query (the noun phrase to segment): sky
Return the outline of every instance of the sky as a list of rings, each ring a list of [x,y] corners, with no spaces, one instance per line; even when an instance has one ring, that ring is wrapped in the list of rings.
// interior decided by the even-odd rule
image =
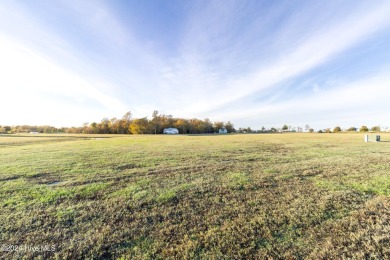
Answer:
[[[0,125],[16,125],[20,124],[64,126],[80,126],[84,123],[99,122],[104,118],[120,117],[130,110],[135,118],[150,117],[154,110],[176,117],[208,119],[212,121],[231,121],[236,127],[267,128],[287,125],[303,127],[307,124],[315,129],[339,126],[346,128],[364,125],[390,127],[390,1],[337,0],[331,1],[280,0],[276,1],[214,0],[201,1],[165,0],[110,0],[68,0],[46,1],[1,0],[0,6]]]

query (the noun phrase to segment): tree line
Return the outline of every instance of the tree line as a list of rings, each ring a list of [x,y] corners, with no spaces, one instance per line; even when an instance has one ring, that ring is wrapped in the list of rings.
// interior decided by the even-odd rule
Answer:
[[[0,133],[26,133],[30,132],[45,133],[60,133],[83,134],[162,134],[165,128],[177,128],[180,134],[208,134],[218,132],[220,128],[225,128],[228,133],[236,132],[233,124],[229,121],[228,122],[216,121],[212,122],[207,118],[203,120],[194,118],[190,119],[180,118],[175,118],[171,115],[160,114],[156,109],[152,114],[151,120],[146,117],[133,119],[132,114],[130,111],[124,114],[122,118],[118,119],[114,117],[110,119],[104,118],[99,122],[85,123],[79,127],[67,127],[57,128],[50,126],[30,126],[26,125],[12,126],[0,126]]]
[[[356,131],[363,132],[381,132],[381,127],[379,126],[374,126],[370,128],[364,125],[359,128],[355,127],[350,127],[346,129],[343,129],[339,126],[334,127],[333,129],[331,128],[321,129],[316,132],[320,133],[325,133],[352,132],[358,132]],[[295,132],[302,132],[304,128],[299,127],[299,126],[295,128],[290,128],[292,127],[285,124],[281,129],[282,131]],[[316,131],[307,124],[305,127],[305,130],[312,133]],[[384,126],[383,131],[385,131],[389,128],[385,127]]]
[[[356,127],[351,127],[347,129],[344,130],[339,126],[334,127],[333,130],[329,128],[322,130],[317,131],[320,133],[324,132],[329,133],[334,132],[332,133],[345,132],[358,132],[356,131],[363,132],[370,132],[368,131],[375,132],[381,132],[381,127],[379,126],[374,126],[370,128],[364,125],[359,128],[359,129]]]
[[[308,132],[313,133],[316,131],[312,128],[307,124],[306,124],[304,128],[299,126],[293,127],[289,125],[285,124],[280,128],[278,128],[272,127],[268,129],[263,126],[260,130],[253,130],[249,127],[245,128],[241,128],[241,127],[236,131],[239,133],[265,133],[286,132]],[[377,132],[386,131],[390,128],[386,127],[374,126],[370,128],[364,125],[359,128],[355,127],[350,127],[346,129],[343,129],[339,126],[332,128],[319,129],[317,132],[320,133],[327,133],[350,132]]]
[[[60,133],[83,134],[162,134],[165,128],[177,128],[180,134],[203,134],[218,133],[219,129],[225,128],[228,133],[238,132],[239,133],[264,133],[287,132],[303,132],[303,128],[307,132],[314,132],[316,131],[307,124],[304,128],[300,127],[292,127],[286,124],[279,128],[272,127],[268,130],[264,126],[259,130],[253,130],[249,127],[245,128],[240,127],[236,130],[231,122],[211,121],[207,118],[203,120],[194,118],[190,119],[180,118],[175,118],[170,115],[159,114],[157,110],[153,111],[151,119],[146,117],[133,119],[132,113],[130,111],[124,114],[122,118],[118,119],[114,117],[110,119],[104,118],[99,122],[85,123],[79,127],[64,127],[58,128],[46,125],[40,126],[23,125],[11,126],[0,126],[0,134],[13,133],[27,133],[31,132],[42,133]],[[370,128],[364,125],[359,128],[355,127],[351,127],[347,129],[342,129],[338,126],[331,128],[321,129],[316,132],[321,133],[354,132],[381,132],[381,126],[374,126]],[[382,131],[386,131],[389,127],[384,127]]]

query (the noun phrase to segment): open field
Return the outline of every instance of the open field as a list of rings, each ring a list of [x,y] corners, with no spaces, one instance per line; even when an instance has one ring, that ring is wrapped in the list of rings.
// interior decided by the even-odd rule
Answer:
[[[383,143],[363,143],[363,134],[297,134],[263,134],[199,136],[111,136],[72,135],[0,136],[0,243],[3,247],[0,256],[7,258],[33,257],[84,258],[132,258],[139,259],[196,258],[293,258],[368,258],[390,258],[390,134],[381,134]],[[10,245],[54,246],[54,250],[40,252],[4,250]]]

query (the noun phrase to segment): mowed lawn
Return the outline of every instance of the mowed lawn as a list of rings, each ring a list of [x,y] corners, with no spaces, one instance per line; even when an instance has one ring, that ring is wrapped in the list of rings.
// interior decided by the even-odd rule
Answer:
[[[390,134],[381,134],[382,143],[364,143],[362,133],[319,134],[295,133],[289,134],[250,134],[189,136],[181,135],[170,136],[60,135],[0,135],[0,243],[3,249],[0,256],[7,258],[61,258],[184,259],[217,258],[221,259],[298,258],[390,258]],[[6,246],[53,246],[55,250],[4,250]]]

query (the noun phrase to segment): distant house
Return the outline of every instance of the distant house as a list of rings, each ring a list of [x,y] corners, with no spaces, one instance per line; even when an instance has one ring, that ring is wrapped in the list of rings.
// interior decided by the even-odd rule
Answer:
[[[226,128],[223,128],[219,129],[219,134],[227,134],[227,129]]]
[[[179,134],[179,132],[177,128],[167,128],[163,130],[163,133],[166,134]]]

